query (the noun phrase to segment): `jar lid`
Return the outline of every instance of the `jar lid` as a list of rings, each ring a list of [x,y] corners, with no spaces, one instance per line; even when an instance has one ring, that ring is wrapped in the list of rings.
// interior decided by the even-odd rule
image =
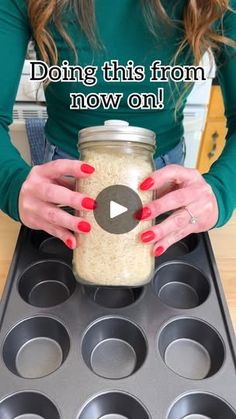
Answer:
[[[155,146],[156,141],[156,137],[155,132],[148,129],[137,127],[130,126],[128,122],[121,120],[106,120],[104,125],[85,128],[79,131],[79,145],[87,142],[98,141],[110,141],[137,142],[150,145]]]

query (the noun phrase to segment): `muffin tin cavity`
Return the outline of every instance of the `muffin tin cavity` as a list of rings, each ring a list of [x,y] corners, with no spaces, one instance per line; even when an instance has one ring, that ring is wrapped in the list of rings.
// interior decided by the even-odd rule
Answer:
[[[40,378],[49,375],[58,369],[65,360],[68,354],[70,346],[70,340],[67,332],[63,325],[54,319],[46,317],[35,317],[26,320],[20,323],[11,330],[4,343],[3,350],[3,359],[8,369],[13,373],[24,378]]]
[[[190,253],[195,250],[198,245],[199,241],[198,237],[196,234],[192,234],[181,240],[168,248],[165,252],[162,257],[164,259],[169,260],[182,257]]]
[[[89,402],[82,411],[78,419],[150,419],[150,415],[144,406],[140,402],[130,395],[125,393],[117,392],[111,392],[102,394],[96,397]]]
[[[205,323],[199,320],[191,318],[184,318],[171,321],[162,331],[159,337],[159,351],[166,365],[175,373],[188,379],[199,380],[210,377],[217,373],[223,364],[225,353],[224,346],[220,337],[217,332]]]
[[[20,392],[8,397],[0,402],[0,417],[6,419],[61,419],[58,411],[54,404],[47,398],[43,395],[39,393],[31,392]]]
[[[84,336],[82,346],[82,353],[84,360],[87,365],[95,374],[108,379],[119,379],[127,377],[131,375],[141,367],[145,359],[147,350],[146,339],[138,326],[127,320],[120,318],[110,317],[101,319],[91,325]]]
[[[194,267],[185,263],[174,262],[161,266],[156,273],[153,282],[155,292],[164,303],[171,307],[179,309],[190,309],[198,306],[205,302],[208,297],[210,290],[209,281],[200,271]]]
[[[40,230],[38,231],[34,230],[36,231],[32,231],[31,236],[31,241],[34,247],[38,250],[46,255],[46,254],[60,257],[70,263],[72,262],[73,252],[59,239],[55,237],[51,236],[45,232]]]
[[[103,307],[116,309],[123,308],[127,306],[131,305],[139,299],[143,291],[143,287],[137,288],[130,288],[108,287],[84,287],[85,292],[94,302]]]
[[[29,267],[22,275],[19,282],[19,293],[24,301],[36,307],[51,307],[64,302],[73,294],[76,286],[76,282],[70,267],[63,262],[51,260],[39,262]]]
[[[172,408],[168,416],[168,419],[236,419],[236,412],[225,402],[221,399],[211,394],[203,393],[193,393],[184,396],[177,401]]]

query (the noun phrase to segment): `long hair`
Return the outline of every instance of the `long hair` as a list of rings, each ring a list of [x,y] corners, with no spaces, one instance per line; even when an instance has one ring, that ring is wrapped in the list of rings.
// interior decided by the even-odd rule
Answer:
[[[28,11],[29,17],[33,31],[34,38],[37,44],[42,59],[47,63],[56,64],[58,60],[58,55],[55,43],[48,27],[49,22],[53,22],[61,35],[70,47],[76,52],[72,41],[63,25],[61,17],[62,13],[67,7],[72,9],[77,19],[81,29],[84,33],[92,46],[98,45],[96,34],[96,20],[95,15],[94,0],[28,0]],[[183,22],[183,38],[178,48],[177,55],[188,46],[194,58],[195,63],[198,64],[204,52],[210,48],[214,50],[223,44],[231,46],[235,46],[235,42],[224,36],[223,30],[214,31],[213,26],[214,22],[221,21],[225,13],[230,9],[229,0],[186,0],[186,5],[184,9]],[[155,32],[155,20],[161,19],[167,26],[173,23],[167,14],[165,9],[162,4],[161,0],[142,0],[144,7],[144,13],[149,27],[152,32]]]

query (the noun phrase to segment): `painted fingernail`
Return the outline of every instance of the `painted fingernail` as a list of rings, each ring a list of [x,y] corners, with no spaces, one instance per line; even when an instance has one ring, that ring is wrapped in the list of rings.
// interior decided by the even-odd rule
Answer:
[[[141,234],[141,238],[142,242],[147,243],[154,240],[155,239],[155,235],[153,231],[147,231]]]
[[[90,198],[83,198],[82,202],[81,203],[82,207],[86,209],[93,210],[96,208],[96,201],[94,199]]]
[[[74,246],[73,247],[73,243],[71,239],[67,239],[66,242],[67,247],[73,250]]]
[[[140,184],[140,189],[144,191],[150,189],[154,184],[154,179],[150,177],[146,179]]]
[[[81,166],[81,170],[83,173],[90,174],[94,173],[95,169],[94,167],[88,164],[83,163]]]
[[[135,217],[138,220],[144,220],[150,217],[152,214],[151,210],[147,207],[145,207],[141,209],[136,212]]]
[[[77,226],[78,230],[85,233],[89,233],[91,230],[91,226],[88,222],[84,221],[80,221],[82,222],[79,222]]]
[[[154,252],[155,256],[158,257],[162,254],[164,253],[164,247],[163,246],[159,246],[159,248],[158,246]]]

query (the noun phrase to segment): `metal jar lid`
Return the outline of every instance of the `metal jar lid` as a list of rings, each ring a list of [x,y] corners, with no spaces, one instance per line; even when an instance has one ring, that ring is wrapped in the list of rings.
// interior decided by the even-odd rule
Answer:
[[[89,142],[96,141],[111,141],[132,142],[136,142],[145,144],[155,146],[156,137],[155,132],[150,130],[138,127],[129,126],[128,122],[120,120],[109,120],[105,121],[104,125],[85,128],[79,131],[79,145]]]

